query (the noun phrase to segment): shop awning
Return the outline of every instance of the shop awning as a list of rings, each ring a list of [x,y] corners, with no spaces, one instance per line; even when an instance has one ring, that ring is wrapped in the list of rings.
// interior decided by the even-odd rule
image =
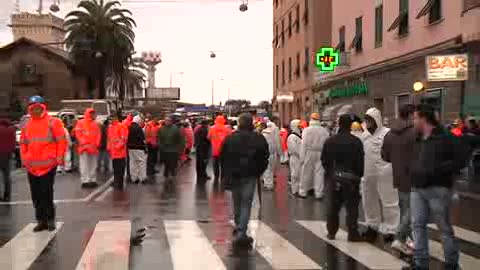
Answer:
[[[423,8],[421,10],[416,17],[416,19],[418,19],[428,14],[437,0],[428,0],[425,4]]]
[[[335,120],[334,117],[335,112],[341,107],[345,105],[343,104],[335,104],[337,105],[333,105],[326,107],[322,113],[321,118],[322,121],[330,121]]]
[[[337,113],[337,117],[343,114],[347,114],[351,113],[353,109],[353,105],[349,104],[347,104],[342,106],[338,109]]]

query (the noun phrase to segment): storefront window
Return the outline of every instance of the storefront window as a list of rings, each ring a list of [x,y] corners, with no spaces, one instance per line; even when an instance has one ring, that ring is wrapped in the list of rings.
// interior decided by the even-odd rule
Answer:
[[[400,111],[403,106],[408,104],[411,103],[411,99],[409,94],[402,94],[404,95],[400,95],[396,96],[395,110],[396,112],[395,117],[398,118],[400,114]]]
[[[441,120],[440,118],[441,121],[443,117],[442,102],[443,94],[442,96],[443,89],[433,89],[431,90],[427,90],[427,92],[420,97],[420,103],[423,104],[428,104],[434,107],[439,113]]]
[[[381,111],[383,115],[384,107],[384,99],[382,98],[374,98],[374,107]]]

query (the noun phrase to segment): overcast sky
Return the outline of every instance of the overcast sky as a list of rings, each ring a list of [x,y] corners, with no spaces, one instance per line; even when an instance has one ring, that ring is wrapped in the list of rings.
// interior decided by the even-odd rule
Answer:
[[[211,104],[212,79],[214,79],[215,103],[226,100],[230,89],[231,98],[250,100],[254,103],[271,98],[273,86],[272,73],[272,5],[271,0],[250,0],[248,12],[242,13],[237,9],[242,0],[176,0],[181,3],[158,3],[162,2],[174,2],[165,0],[129,0],[143,3],[123,3],[123,6],[131,10],[137,23],[135,47],[137,52],[152,50],[161,51],[163,62],[157,66],[156,87],[170,87],[170,74],[173,78],[173,86],[181,87],[181,99],[184,101]],[[6,26],[14,6],[14,0],[0,0],[0,45],[4,45],[12,40],[10,29]],[[38,0],[20,0],[21,11],[35,11],[38,6]],[[71,10],[79,0],[61,0],[61,16]],[[218,56],[214,59],[210,58],[210,51],[215,51]],[[53,0],[44,0],[45,8],[49,6]],[[149,1],[155,1],[155,3],[144,3]],[[183,71],[183,76],[177,73]]]

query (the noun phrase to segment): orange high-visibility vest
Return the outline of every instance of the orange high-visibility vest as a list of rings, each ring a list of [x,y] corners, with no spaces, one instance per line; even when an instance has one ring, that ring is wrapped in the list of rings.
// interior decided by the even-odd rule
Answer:
[[[151,121],[149,122],[148,122],[145,128],[145,131],[146,143],[151,145],[153,146],[157,146],[158,144],[158,134],[160,127],[160,126],[157,122]]]
[[[107,133],[107,149],[112,160],[113,159],[117,159],[126,158],[127,154],[127,149],[128,131],[126,126],[118,121],[114,121],[109,127]]]
[[[212,156],[217,158],[220,154],[222,145],[226,137],[230,135],[232,133],[231,129],[226,126],[225,125],[225,118],[222,116],[218,116],[215,121],[215,125],[211,128],[208,135],[208,139],[209,139],[212,145]]]
[[[77,150],[79,154],[85,153],[94,154],[98,154],[101,138],[101,130],[99,124],[94,120],[90,116],[90,112],[94,109],[86,109],[84,119],[78,121],[75,130],[75,136],[78,142]]]
[[[28,172],[36,176],[41,176],[46,174],[59,165],[63,165],[67,144],[65,131],[62,123],[60,119],[51,117],[45,111],[44,116],[38,119],[31,119],[22,127],[20,141],[20,147],[22,162]]]

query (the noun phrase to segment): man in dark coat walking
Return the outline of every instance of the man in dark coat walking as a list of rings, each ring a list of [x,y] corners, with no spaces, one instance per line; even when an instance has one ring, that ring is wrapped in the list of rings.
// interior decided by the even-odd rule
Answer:
[[[247,236],[247,230],[254,196],[258,181],[268,166],[269,156],[268,144],[264,136],[254,131],[253,120],[251,114],[242,114],[239,118],[239,129],[225,139],[220,155],[221,164],[224,171],[225,180],[229,181],[233,197],[234,205],[234,219],[235,223],[233,247],[248,246],[254,241],[251,237]]]
[[[407,239],[411,236],[410,213],[410,197],[411,187],[410,162],[413,157],[413,147],[415,143],[416,133],[413,126],[413,114],[416,107],[412,104],[407,104],[400,109],[400,118],[395,120],[392,124],[390,132],[385,137],[382,149],[382,159],[388,162],[392,163],[393,175],[393,182],[394,188],[398,189],[400,213],[400,221],[395,240],[392,244],[392,248],[396,249],[406,254],[412,254],[413,250],[411,249],[412,245],[407,245]]]
[[[5,201],[10,201],[11,185],[10,171],[11,169],[11,161],[12,153],[15,151],[16,135],[15,129],[12,127],[10,121],[6,118],[0,118],[0,139],[1,137],[0,146],[0,170],[2,171],[4,183],[4,190],[2,200]]]
[[[206,170],[209,158],[209,152],[211,145],[208,136],[209,129],[207,120],[202,120],[201,124],[195,131],[194,135],[194,139],[196,155],[196,165],[197,179],[197,183],[201,184],[206,182],[205,181],[209,179]]]

